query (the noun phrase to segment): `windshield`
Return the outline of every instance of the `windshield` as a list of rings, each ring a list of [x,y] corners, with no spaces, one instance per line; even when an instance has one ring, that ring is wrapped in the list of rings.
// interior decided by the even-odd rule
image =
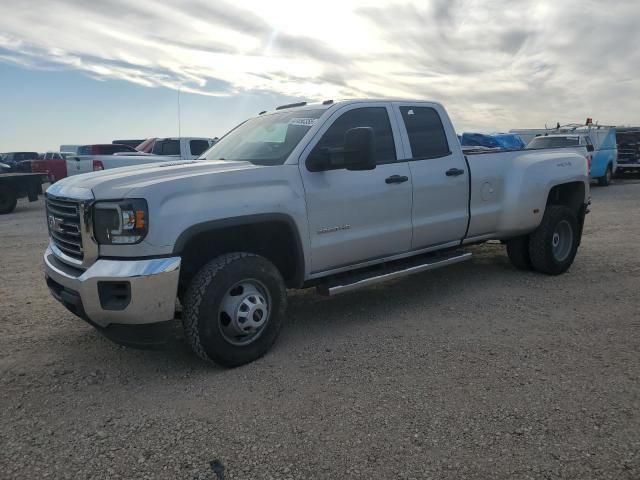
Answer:
[[[555,148],[560,147],[579,146],[579,136],[559,137],[543,136],[545,137],[537,137],[532,140],[526,147],[528,149]]]
[[[255,117],[238,126],[207,151],[199,158],[210,160],[247,161],[257,165],[273,166],[283,164],[289,155],[307,132],[325,111],[324,109],[319,109],[277,113],[264,116]]]

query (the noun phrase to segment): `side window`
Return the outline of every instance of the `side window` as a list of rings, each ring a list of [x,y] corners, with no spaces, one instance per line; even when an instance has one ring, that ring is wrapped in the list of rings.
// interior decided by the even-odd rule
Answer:
[[[413,159],[424,159],[442,157],[450,154],[448,143],[442,122],[436,110],[430,107],[400,107],[402,116],[409,138]]]
[[[171,139],[173,140],[158,140],[155,144],[153,150],[153,154],[168,155],[180,155],[180,147],[179,140]]]
[[[189,144],[190,150],[192,155],[197,156],[201,155],[201,154],[209,148],[209,142],[206,140],[190,140]]]
[[[375,148],[375,159],[377,164],[388,163],[396,160],[396,150],[391,127],[386,107],[365,107],[355,109],[348,111],[335,120],[314,148],[314,152],[321,149],[330,148],[330,149],[344,147],[344,138],[347,130],[358,127],[370,127],[374,130]]]

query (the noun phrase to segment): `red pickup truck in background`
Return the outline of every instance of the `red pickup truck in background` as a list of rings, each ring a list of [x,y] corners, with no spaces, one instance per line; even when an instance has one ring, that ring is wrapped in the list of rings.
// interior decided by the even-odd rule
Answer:
[[[68,175],[67,169],[66,158],[68,154],[65,152],[48,152],[45,154],[40,154],[37,160],[31,160],[31,172],[47,174],[52,184],[53,183],[64,178]],[[92,145],[83,145],[78,147],[78,155],[110,155],[121,152],[129,152],[127,153],[137,152],[134,148],[127,145],[113,144],[96,144]]]
[[[47,152],[47,153],[39,155],[37,160],[31,160],[31,172],[36,173],[43,173],[47,175],[52,184],[53,183],[66,177],[67,176],[66,157],[65,153],[55,152]]]

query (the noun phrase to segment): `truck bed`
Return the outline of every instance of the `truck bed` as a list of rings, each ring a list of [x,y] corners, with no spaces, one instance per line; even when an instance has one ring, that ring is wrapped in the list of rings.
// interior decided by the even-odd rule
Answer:
[[[15,209],[16,203],[18,198],[28,197],[29,201],[37,201],[38,195],[42,195],[42,184],[46,179],[46,175],[38,173],[2,173],[0,176],[0,214],[10,213]]]

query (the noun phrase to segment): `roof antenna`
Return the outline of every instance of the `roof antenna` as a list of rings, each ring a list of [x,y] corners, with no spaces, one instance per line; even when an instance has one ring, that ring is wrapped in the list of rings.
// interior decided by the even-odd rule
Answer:
[[[181,92],[181,84],[179,84],[178,93],[178,138],[181,138],[181,104],[180,100]]]

